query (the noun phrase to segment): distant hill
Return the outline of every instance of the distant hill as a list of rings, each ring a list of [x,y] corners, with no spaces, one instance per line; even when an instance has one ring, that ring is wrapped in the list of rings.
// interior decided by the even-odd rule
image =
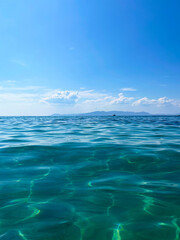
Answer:
[[[136,112],[120,111],[96,111],[87,113],[75,114],[60,114],[56,113],[50,116],[65,116],[63,115],[70,116],[114,116],[112,115],[119,116],[146,116],[151,115],[150,113],[146,112]]]
[[[112,115],[121,116],[135,116],[139,115],[143,116],[150,115],[149,113],[145,112],[135,112],[119,111],[94,111],[96,112],[84,113],[79,115],[90,116],[114,116]]]

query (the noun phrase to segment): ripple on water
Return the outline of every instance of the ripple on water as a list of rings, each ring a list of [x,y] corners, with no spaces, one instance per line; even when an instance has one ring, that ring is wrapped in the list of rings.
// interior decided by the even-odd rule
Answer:
[[[5,240],[94,240],[161,240],[180,240],[180,118],[163,116],[153,117],[120,117],[115,117],[0,117],[0,215],[0,239]]]

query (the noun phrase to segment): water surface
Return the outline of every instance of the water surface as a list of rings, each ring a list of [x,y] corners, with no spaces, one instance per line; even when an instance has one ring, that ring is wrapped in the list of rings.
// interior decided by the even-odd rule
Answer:
[[[0,117],[0,239],[5,240],[147,240],[180,240],[180,117],[119,117]]]

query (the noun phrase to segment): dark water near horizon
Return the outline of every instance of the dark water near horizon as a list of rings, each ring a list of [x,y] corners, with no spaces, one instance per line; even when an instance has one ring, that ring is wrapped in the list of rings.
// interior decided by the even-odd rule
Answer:
[[[0,117],[0,240],[180,240],[180,117],[150,116],[152,117]]]

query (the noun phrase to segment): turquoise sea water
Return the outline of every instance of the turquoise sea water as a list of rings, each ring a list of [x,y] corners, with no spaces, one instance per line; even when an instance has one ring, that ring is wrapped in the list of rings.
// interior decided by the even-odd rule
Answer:
[[[161,116],[157,117],[0,117],[0,240],[147,240],[180,240],[180,117],[166,117]]]

